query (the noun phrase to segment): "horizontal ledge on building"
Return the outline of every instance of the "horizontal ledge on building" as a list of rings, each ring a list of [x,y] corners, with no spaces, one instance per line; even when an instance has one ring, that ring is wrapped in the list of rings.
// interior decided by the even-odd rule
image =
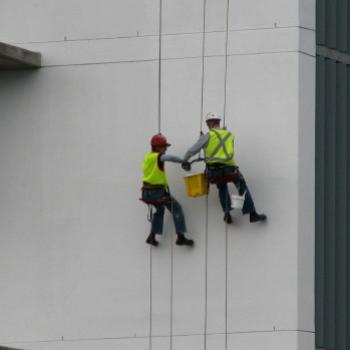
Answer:
[[[15,46],[0,42],[0,70],[24,69],[35,68],[41,68],[41,53],[32,51]]]

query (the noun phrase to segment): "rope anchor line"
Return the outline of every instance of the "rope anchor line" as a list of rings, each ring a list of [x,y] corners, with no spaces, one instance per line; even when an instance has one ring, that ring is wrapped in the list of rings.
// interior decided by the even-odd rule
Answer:
[[[204,109],[204,95],[205,73],[205,61],[206,39],[206,20],[207,0],[203,0],[202,36],[201,71],[201,83],[200,106],[200,134],[204,134],[202,130]],[[163,5],[162,0],[159,0],[159,34],[158,57],[158,133],[161,133],[162,91],[162,34],[163,25],[162,20]],[[226,27],[225,50],[224,77],[223,126],[226,129],[227,95],[228,57],[229,31],[229,20],[230,0],[227,0],[226,7]],[[208,196],[206,196],[206,222],[205,245],[205,299],[204,334],[204,350],[207,348],[207,330],[208,316],[207,303],[208,271]],[[226,224],[225,261],[226,265],[225,272],[225,350],[228,350],[228,330],[227,323],[228,319],[227,315],[228,299],[228,285],[227,281],[228,275],[228,270],[227,266],[228,258],[228,251],[227,247],[228,241],[227,226]],[[171,271],[170,284],[171,282],[170,301],[170,350],[172,350],[173,344],[173,321],[172,317],[173,309],[173,265],[174,261],[173,250],[173,246],[171,245]],[[152,246],[150,249],[150,320],[149,339],[149,349],[152,350],[152,345],[153,327],[152,323],[153,305],[152,274]]]

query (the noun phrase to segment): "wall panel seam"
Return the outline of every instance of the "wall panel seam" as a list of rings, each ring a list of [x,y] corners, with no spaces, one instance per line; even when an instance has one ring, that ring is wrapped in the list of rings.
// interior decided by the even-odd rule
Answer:
[[[108,40],[123,39],[143,38],[148,37],[158,37],[158,34],[138,34],[139,32],[135,35],[127,35],[100,37],[91,38],[93,37],[85,38],[55,40],[37,41],[17,42],[12,42],[9,44],[16,45],[38,44],[59,43],[69,42],[90,41]],[[315,28],[310,28],[303,26],[272,26],[268,27],[246,28],[229,29],[229,33],[249,31],[279,30],[282,29],[301,29],[315,32]],[[192,32],[185,32],[167,33],[161,34],[164,36],[178,36],[198,34],[203,34],[203,31],[194,31]],[[219,33],[225,33],[225,30],[214,30],[210,31],[205,31],[204,34]]]

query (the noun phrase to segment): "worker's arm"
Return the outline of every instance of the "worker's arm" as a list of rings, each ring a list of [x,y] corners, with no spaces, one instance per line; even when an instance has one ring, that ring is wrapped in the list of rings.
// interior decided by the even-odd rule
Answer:
[[[161,155],[159,159],[160,159],[161,162],[167,162],[182,163],[183,161],[183,159],[179,157],[172,155],[164,154],[162,155]]]
[[[200,152],[200,150],[206,147],[208,143],[209,139],[209,134],[205,134],[201,136],[200,137],[196,143],[189,149],[188,150],[185,155],[183,161],[184,159],[184,162],[188,161],[191,157]]]

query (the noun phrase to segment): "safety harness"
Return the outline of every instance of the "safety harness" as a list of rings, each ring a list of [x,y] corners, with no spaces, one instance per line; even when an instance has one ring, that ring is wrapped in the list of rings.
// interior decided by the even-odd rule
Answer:
[[[150,191],[155,191],[160,189],[164,189],[164,186],[154,185],[146,183],[144,183],[142,188],[141,189],[142,197],[138,199],[147,205],[148,205],[148,211],[147,220],[151,222],[153,218],[153,208],[151,207],[157,207],[165,205],[169,203],[170,201],[170,195],[165,195],[159,198],[151,200],[150,199],[146,199],[143,194],[145,190]]]
[[[227,131],[225,135],[220,134],[220,132],[212,128],[209,133],[213,134],[217,138],[218,142],[214,149],[210,150],[210,154],[206,153],[205,159],[207,164],[206,174],[207,172],[208,182],[211,184],[222,184],[230,182],[236,182],[239,180],[239,176],[238,167],[232,165],[233,169],[232,172],[226,173],[225,168],[231,164],[225,164],[222,162],[230,162],[233,158],[233,154],[228,151],[226,143],[229,139],[233,137],[231,133]],[[222,155],[223,152],[223,158],[218,156],[219,151]]]
[[[219,142],[215,148],[210,152],[210,154],[205,157],[207,163],[210,162],[216,162],[229,161],[232,159],[232,155],[229,154],[226,147],[226,142],[232,135],[231,133],[227,131],[227,133],[223,138],[217,130],[213,129],[211,129],[209,133],[214,133],[217,138]],[[223,153],[224,151],[225,158],[218,157],[216,156],[217,154],[222,148]]]
[[[212,184],[222,184],[231,182],[236,183],[239,181],[239,174],[238,167],[234,167],[236,168],[231,172],[227,174],[222,174],[214,175],[210,174],[213,170],[213,172],[217,172],[221,170],[224,171],[223,168],[227,166],[223,165],[221,166],[211,165],[213,166],[208,165],[207,168],[207,178],[209,183]]]

